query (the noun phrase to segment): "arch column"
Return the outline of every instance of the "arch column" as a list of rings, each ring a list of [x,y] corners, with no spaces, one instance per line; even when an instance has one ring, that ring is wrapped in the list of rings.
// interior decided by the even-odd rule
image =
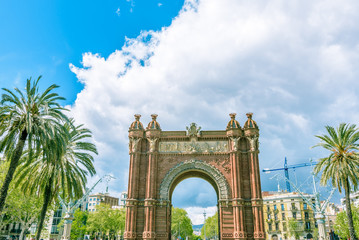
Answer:
[[[234,228],[233,235],[234,239],[246,239],[247,235],[244,223],[244,203],[242,193],[242,176],[240,166],[241,166],[240,161],[239,141],[243,132],[239,129],[227,129],[227,135],[229,139],[230,153],[230,157],[232,169],[232,196],[233,216]]]
[[[250,162],[250,176],[252,197],[251,198],[252,211],[253,215],[254,231],[253,235],[254,239],[264,239],[265,237],[264,221],[263,214],[263,203],[262,199],[260,177],[258,155],[259,151],[258,146],[258,130],[254,128],[250,128],[245,130],[245,134],[249,142],[250,148],[249,154]]]
[[[140,165],[139,167],[141,145],[143,134],[143,130],[130,130],[129,133],[130,142],[129,145],[130,163],[129,170],[128,198],[126,201],[126,218],[127,216],[125,227],[124,238],[131,240],[137,238],[136,226],[137,218],[138,199],[139,183],[139,175]]]
[[[156,186],[157,180],[156,182],[157,170],[157,160],[158,154],[157,150],[158,142],[160,135],[160,130],[154,129],[148,129],[146,132],[146,136],[149,144],[148,159],[148,164],[146,180],[146,192],[144,205],[145,209],[145,220],[144,231],[142,235],[143,239],[155,239],[156,237],[155,220],[156,222],[156,206],[157,202],[156,197]]]

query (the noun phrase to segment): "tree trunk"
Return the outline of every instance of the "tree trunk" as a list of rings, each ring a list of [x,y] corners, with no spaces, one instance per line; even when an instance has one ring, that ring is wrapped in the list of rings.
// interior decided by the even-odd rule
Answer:
[[[41,233],[46,215],[47,209],[49,204],[51,200],[52,190],[51,191],[52,181],[52,177],[50,177],[47,184],[45,188],[44,197],[44,201],[40,217],[36,236],[36,240],[39,240],[41,235]],[[51,229],[50,230],[51,232]]]
[[[10,165],[6,176],[2,187],[0,191],[0,214],[1,214],[4,207],[7,194],[10,183],[12,181],[14,173],[17,167],[22,154],[26,139],[28,135],[26,129],[21,132],[21,135],[17,143],[15,148],[14,153],[11,157]]]
[[[352,214],[350,198],[350,190],[349,181],[347,177],[345,180],[345,184],[344,188],[345,192],[346,210],[348,220],[350,239],[353,240],[357,240],[354,228]]]

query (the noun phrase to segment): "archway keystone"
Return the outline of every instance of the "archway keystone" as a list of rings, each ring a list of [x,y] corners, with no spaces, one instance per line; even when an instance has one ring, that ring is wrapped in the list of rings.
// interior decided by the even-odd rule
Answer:
[[[126,206],[126,223],[124,237],[129,240],[140,239],[153,239],[168,240],[171,236],[171,201],[172,193],[177,184],[188,177],[199,177],[208,181],[215,188],[218,198],[219,225],[220,239],[229,240],[252,239],[265,240],[258,156],[259,151],[258,146],[259,129],[256,123],[252,118],[252,114],[248,112],[246,121],[242,129],[235,118],[235,114],[230,114],[231,118],[227,125],[226,130],[208,131],[203,131],[197,124],[193,123],[186,127],[186,131],[162,131],[158,122],[156,113],[152,115],[152,120],[145,129],[140,121],[140,115],[135,115],[135,120],[131,125],[129,131],[129,145],[130,163],[129,172],[128,195]]]

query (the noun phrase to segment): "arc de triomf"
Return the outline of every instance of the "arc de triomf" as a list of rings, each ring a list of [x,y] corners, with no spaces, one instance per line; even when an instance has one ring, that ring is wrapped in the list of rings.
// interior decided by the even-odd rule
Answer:
[[[198,177],[208,181],[214,188],[217,194],[219,217],[219,237],[224,240],[241,239],[254,239],[258,240],[265,239],[264,225],[258,155],[258,144],[259,130],[257,124],[252,118],[252,113],[247,114],[248,118],[242,129],[236,118],[234,112],[227,126],[226,130],[204,131],[194,123],[187,127],[187,131],[162,131],[156,119],[158,115],[152,114],[152,120],[145,129],[140,121],[140,115],[135,115],[135,120],[131,125],[129,131],[130,164],[129,171],[128,196],[126,207],[126,223],[124,237],[129,240],[138,239],[160,239],[167,240],[171,238],[171,200],[173,191],[177,184],[188,177]]]

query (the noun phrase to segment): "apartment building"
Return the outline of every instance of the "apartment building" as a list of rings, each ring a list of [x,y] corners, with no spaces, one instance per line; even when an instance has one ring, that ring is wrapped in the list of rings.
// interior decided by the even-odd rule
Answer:
[[[316,227],[313,210],[307,202],[303,200],[300,194],[293,192],[263,192],[263,200],[265,227],[267,239],[279,240],[294,239],[290,232],[290,228],[296,227],[296,230],[299,235],[300,239],[313,239],[313,232]],[[304,196],[310,199],[313,205],[315,203],[315,199],[313,195],[305,194]]]

